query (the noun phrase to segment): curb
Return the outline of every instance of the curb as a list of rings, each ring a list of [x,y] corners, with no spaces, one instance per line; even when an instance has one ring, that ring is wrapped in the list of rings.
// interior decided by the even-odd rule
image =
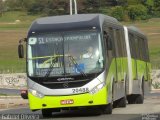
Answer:
[[[153,89],[149,92],[152,93],[160,93],[160,89]]]
[[[1,111],[5,112],[4,111],[16,109],[14,108],[9,108],[7,109],[0,109],[0,113]],[[29,107],[19,107],[19,108],[15,108],[17,109],[24,109]]]
[[[160,89],[153,89],[150,91],[160,91]]]
[[[3,89],[14,90],[12,89],[17,90],[21,90],[21,87],[14,87],[16,88],[12,87],[14,88],[1,87],[0,88],[1,89]]]
[[[19,96],[0,96],[0,99],[9,99],[10,98],[15,99],[19,99],[23,97]]]

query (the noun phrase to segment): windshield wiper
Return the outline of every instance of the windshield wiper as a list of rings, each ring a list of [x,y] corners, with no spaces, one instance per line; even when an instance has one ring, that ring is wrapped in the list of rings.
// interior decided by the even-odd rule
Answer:
[[[82,70],[78,67],[78,63],[77,62],[72,55],[70,55],[68,56],[77,69],[83,76],[87,77],[87,75],[82,71],[84,70]]]
[[[54,59],[54,60],[51,64],[48,71],[47,72],[44,77],[44,79],[48,78],[50,75],[50,74],[52,71],[54,67],[55,62],[56,64],[56,59]]]

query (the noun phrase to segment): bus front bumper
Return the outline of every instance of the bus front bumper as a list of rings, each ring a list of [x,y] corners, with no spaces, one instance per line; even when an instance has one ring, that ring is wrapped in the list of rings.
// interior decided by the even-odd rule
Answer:
[[[75,95],[61,96],[44,96],[43,98],[39,98],[34,96],[29,92],[28,94],[29,100],[30,109],[33,110],[43,109],[52,108],[64,108],[69,107],[67,108],[74,107],[82,107],[89,106],[104,105],[108,104],[107,97],[108,97],[106,87],[104,87],[104,88],[97,92],[98,93],[92,94],[88,93]]]

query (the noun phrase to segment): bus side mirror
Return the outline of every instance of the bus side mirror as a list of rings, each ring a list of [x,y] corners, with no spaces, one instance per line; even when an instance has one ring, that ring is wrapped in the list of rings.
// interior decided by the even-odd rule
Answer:
[[[19,58],[24,58],[24,48],[22,44],[23,42],[27,42],[27,38],[24,38],[19,41],[18,50],[18,54]]]
[[[19,44],[18,47],[18,52],[19,58],[24,58],[24,49],[22,44]]]

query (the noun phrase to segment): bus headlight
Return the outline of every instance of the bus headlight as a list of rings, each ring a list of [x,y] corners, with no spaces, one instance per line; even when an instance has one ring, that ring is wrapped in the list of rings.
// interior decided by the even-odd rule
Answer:
[[[91,94],[95,94],[96,93],[103,88],[106,84],[104,82],[102,83],[101,83],[96,86],[92,89],[91,89],[89,93]]]
[[[43,94],[35,90],[31,89],[27,90],[34,96],[36,97],[43,98],[45,96]]]

